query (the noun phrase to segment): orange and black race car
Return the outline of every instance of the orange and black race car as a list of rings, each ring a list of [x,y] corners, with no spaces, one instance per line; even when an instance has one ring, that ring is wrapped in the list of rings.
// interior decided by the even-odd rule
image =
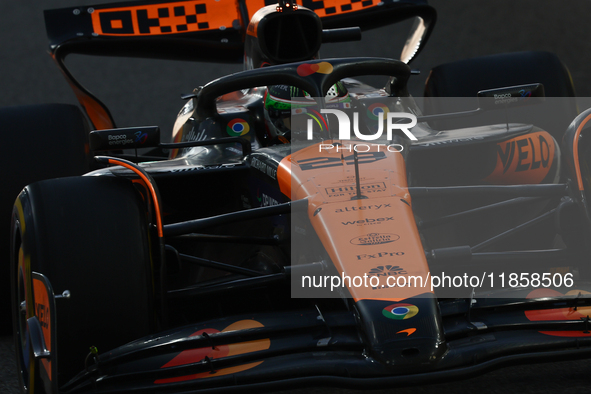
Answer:
[[[437,16],[425,0],[333,0],[272,3],[256,0],[190,0],[167,2],[140,1],[46,11],[45,17],[53,57],[77,95],[85,114],[69,106],[44,106],[57,123],[48,125],[63,142],[47,162],[48,178],[62,175],[59,165],[86,175],[38,181],[25,187],[13,205],[10,240],[13,319],[20,386],[24,393],[162,393],[260,391],[316,385],[356,388],[395,387],[469,377],[504,365],[591,357],[591,269],[589,265],[591,218],[586,196],[591,178],[590,106],[576,99],[567,69],[553,54],[541,52],[512,53],[445,64],[431,70],[422,100],[408,95],[409,64],[428,40]],[[63,59],[71,53],[245,63],[245,71],[219,78],[187,94],[173,130],[172,142],[162,143],[158,126],[116,128],[108,109],[72,77]],[[409,36],[399,58],[318,58],[321,43],[358,40],[364,30],[411,20]],[[355,78],[385,76],[382,89]],[[27,110],[11,113],[18,122],[26,122]]]

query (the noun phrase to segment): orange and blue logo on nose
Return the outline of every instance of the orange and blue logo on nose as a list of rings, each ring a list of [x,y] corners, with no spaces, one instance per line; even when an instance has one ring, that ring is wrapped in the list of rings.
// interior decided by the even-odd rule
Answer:
[[[389,319],[400,320],[408,319],[418,314],[419,310],[417,306],[411,304],[403,303],[397,303],[388,306],[382,310],[382,314]]]
[[[250,127],[248,123],[244,120],[239,118],[236,118],[229,122],[226,129],[228,134],[231,136],[242,136],[248,133],[250,129]]]

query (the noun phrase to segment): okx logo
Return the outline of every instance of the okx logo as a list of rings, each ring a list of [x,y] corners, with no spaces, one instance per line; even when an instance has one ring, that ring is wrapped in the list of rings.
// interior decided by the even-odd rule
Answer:
[[[335,109],[321,109],[320,114],[330,114],[336,116],[338,123],[338,139],[343,140],[347,140],[351,139],[351,128],[355,136],[361,140],[368,141],[373,141],[382,137],[385,127],[387,140],[392,140],[393,130],[401,130],[410,140],[416,141],[418,139],[408,130],[417,125],[417,117],[413,114],[402,112],[396,112],[378,111],[377,115],[378,119],[377,128],[377,132],[368,134],[360,131],[359,112],[352,112],[353,120],[352,123],[349,114],[341,110]],[[307,140],[313,140],[313,119],[307,119]],[[384,122],[384,114],[386,114],[386,122]]]

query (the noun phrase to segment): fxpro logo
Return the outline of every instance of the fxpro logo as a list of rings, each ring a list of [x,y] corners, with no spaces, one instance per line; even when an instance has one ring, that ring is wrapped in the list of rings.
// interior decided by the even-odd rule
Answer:
[[[417,118],[414,114],[399,112],[388,112],[386,116],[386,136],[388,141],[392,140],[393,130],[401,130],[410,140],[416,141],[418,139],[408,130],[417,125]],[[348,114],[340,110],[334,109],[321,109],[319,113],[326,114],[332,114],[336,116],[338,121],[338,139],[343,140],[351,140],[351,121]],[[364,141],[373,141],[382,137],[384,130],[384,112],[378,113],[378,128],[375,134],[364,134],[359,131],[359,114],[353,111],[353,132],[356,137]],[[313,119],[307,119],[307,140],[313,140]],[[398,123],[402,120],[407,120],[410,122]]]

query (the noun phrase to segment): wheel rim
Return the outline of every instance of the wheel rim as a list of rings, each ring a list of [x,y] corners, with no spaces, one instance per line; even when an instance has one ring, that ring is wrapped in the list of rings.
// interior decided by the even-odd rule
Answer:
[[[32,356],[32,350],[30,344],[30,339],[27,321],[27,311],[29,307],[27,300],[28,283],[30,282],[23,271],[24,263],[24,256],[22,247],[19,246],[17,275],[16,314],[15,318],[16,322],[15,342],[17,347],[16,352],[20,384],[23,392],[31,394],[32,383],[31,378],[34,374],[34,360]]]

